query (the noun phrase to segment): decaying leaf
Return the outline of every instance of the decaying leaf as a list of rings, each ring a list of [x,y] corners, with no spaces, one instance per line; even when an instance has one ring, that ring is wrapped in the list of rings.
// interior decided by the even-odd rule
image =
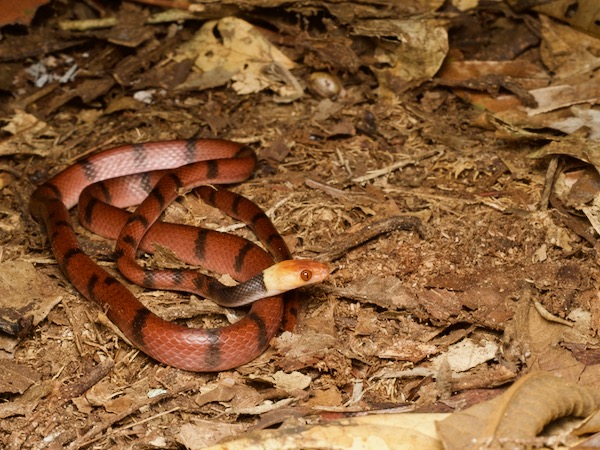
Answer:
[[[472,407],[462,412],[456,413],[437,424],[438,431],[446,449],[513,448],[524,448],[536,445],[536,438],[545,426],[557,419],[564,417],[574,417],[585,418],[596,412],[600,406],[600,394],[596,391],[570,383],[545,372],[534,372],[525,376],[512,385],[504,394],[492,400]]]
[[[223,439],[236,436],[247,429],[248,425],[242,424],[216,423],[213,421],[196,419],[192,422],[183,424],[180,428],[176,436],[176,440],[190,450],[197,450],[206,448],[206,446]]]
[[[455,87],[455,92],[467,101],[494,113],[498,119],[516,126],[530,128],[553,128],[568,134],[586,126],[589,139],[600,139],[600,122],[597,111],[592,107],[600,102],[600,94],[598,78],[600,40],[544,16],[540,16],[542,36],[541,56],[547,70],[526,61],[458,61],[447,62],[439,75],[441,82]],[[488,120],[490,125],[498,125]],[[519,137],[516,133],[513,138]]]
[[[195,60],[195,68],[198,72],[187,80],[180,88],[203,88],[219,86],[233,80],[232,86],[238,94],[248,94],[258,92],[268,88],[277,93],[281,99],[290,101],[302,95],[303,90],[289,71],[296,65],[263,36],[259,30],[249,23],[235,17],[226,17],[216,21],[208,21],[192,39],[179,47],[175,53],[174,58],[178,62],[187,59]]]
[[[21,110],[17,110],[10,120],[2,129],[13,136],[5,139],[0,142],[0,156],[20,154],[35,154],[43,156],[47,154],[47,150],[50,144],[50,139],[55,137],[56,133],[44,122],[33,115]]]
[[[561,172],[556,179],[554,185],[555,193],[558,199],[566,206],[582,211],[586,216],[595,230],[600,233],[600,175],[596,169],[591,165],[583,169],[570,172]]]
[[[478,344],[467,338],[449,347],[447,352],[432,359],[433,366],[438,368],[443,364],[447,363],[453,372],[463,372],[475,367],[490,360],[495,358],[499,349],[497,344],[490,340]]]
[[[62,299],[60,288],[46,281],[46,276],[35,270],[31,263],[23,261],[7,261],[0,264],[0,319],[6,324],[13,324],[17,335],[20,334],[19,325],[25,319],[36,325],[46,318],[48,314]],[[2,334],[0,341],[0,347],[7,352],[12,352],[17,344],[17,339]]]
[[[600,141],[595,141],[588,138],[583,130],[547,144],[529,156],[539,158],[550,155],[565,155],[576,158],[592,165],[594,173],[583,170],[567,173],[560,173],[554,184],[554,188],[556,195],[565,205],[582,211],[586,216],[596,231],[600,232],[600,193],[598,174],[600,170]]]
[[[534,7],[535,10],[544,14],[554,17],[570,24],[595,36],[600,37],[600,31],[598,27],[598,19],[600,16],[600,4],[595,0],[579,0],[575,3],[571,0],[554,0],[554,1],[540,4]]]
[[[380,68],[371,68],[377,76],[379,83],[379,94],[383,100],[391,101],[397,93],[401,92],[430,78],[440,69],[448,51],[448,35],[446,29],[434,21],[412,20],[373,20],[359,22],[354,28],[355,34],[380,37],[379,46],[375,56],[378,62],[390,67]],[[397,38],[393,41],[390,37]]]
[[[279,430],[268,430],[250,433],[239,439],[210,447],[206,450],[289,449],[324,448],[330,449],[397,450],[411,450],[417,448],[421,450],[442,450],[442,446],[436,435],[434,422],[448,416],[444,414],[386,414],[360,417],[315,425],[284,428]]]
[[[0,392],[4,394],[11,393],[22,393],[33,384],[39,381],[41,377],[39,373],[31,369],[29,366],[21,364],[17,364],[12,361],[2,359],[0,362],[2,369],[0,372]]]

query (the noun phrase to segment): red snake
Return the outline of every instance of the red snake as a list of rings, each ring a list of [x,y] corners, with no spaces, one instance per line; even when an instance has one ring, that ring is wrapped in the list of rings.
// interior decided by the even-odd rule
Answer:
[[[263,211],[248,199],[213,185],[242,182],[250,176],[256,166],[256,154],[240,144],[221,140],[200,139],[184,141],[166,141],[122,146],[101,152],[77,162],[38,187],[31,196],[30,213],[42,225],[49,237],[53,252],[63,273],[82,295],[103,307],[108,317],[135,346],[151,357],[165,364],[191,371],[219,371],[236,367],[253,359],[263,352],[281,325],[284,314],[283,292],[323,280],[330,273],[323,263],[305,260],[293,260],[285,243]],[[115,253],[117,264],[124,275],[132,281],[149,287],[192,292],[215,299],[220,304],[235,306],[255,301],[244,319],[226,327],[206,329],[191,328],[163,320],[148,309],[120,282],[85,254],[78,243],[68,211],[79,202],[79,221],[105,237],[118,238]],[[210,230],[156,221],[161,213],[183,190],[196,187],[197,192],[207,203],[248,224],[271,254],[243,238]],[[149,252],[165,247],[186,262],[202,266],[208,270],[229,274],[241,283],[233,287],[225,287],[212,278],[187,270],[145,270],[135,260],[138,249]],[[293,323],[296,310],[294,304],[286,308],[286,320]],[[119,208],[140,204],[133,214]]]

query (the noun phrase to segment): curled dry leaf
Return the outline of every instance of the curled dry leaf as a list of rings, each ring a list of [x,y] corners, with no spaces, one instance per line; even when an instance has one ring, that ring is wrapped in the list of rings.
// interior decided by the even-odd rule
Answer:
[[[600,170],[600,142],[589,139],[584,130],[572,134],[561,139],[550,143],[530,155],[534,158],[540,158],[550,155],[567,155],[588,163],[594,166],[582,170],[559,174],[554,183],[555,194],[565,205],[582,211],[586,216],[596,231],[600,233],[600,196],[598,195],[600,183],[598,177]]]
[[[477,405],[462,412],[454,414],[443,421],[439,422],[437,427],[440,437],[448,450],[457,449],[501,448],[506,445],[512,448],[533,445],[539,433],[550,423],[557,419],[565,417],[587,417],[596,412],[600,406],[600,393],[588,388],[567,382],[546,372],[535,372],[527,375],[516,382],[502,395],[490,401]]]
[[[205,450],[290,449],[325,448],[331,449],[398,450],[418,449],[423,450],[442,450],[442,446],[436,435],[434,427],[435,421],[445,417],[443,414],[384,414],[344,419],[337,421],[308,426],[288,427],[277,430],[265,430],[247,434],[238,439],[210,447]]]

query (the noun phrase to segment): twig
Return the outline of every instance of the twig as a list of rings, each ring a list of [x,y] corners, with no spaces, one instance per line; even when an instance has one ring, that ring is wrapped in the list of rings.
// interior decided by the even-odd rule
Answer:
[[[394,171],[410,165],[416,164],[416,163],[429,158],[440,153],[437,151],[432,151],[414,158],[407,158],[397,162],[389,166],[377,170],[369,171],[366,175],[358,177],[352,179],[353,182],[359,183],[371,180],[390,173]]]
[[[353,248],[366,242],[375,237],[388,232],[399,230],[416,230],[422,238],[426,237],[421,220],[413,216],[393,216],[382,219],[369,220],[359,226],[361,228],[343,233],[334,239],[333,243],[329,246],[327,251],[320,252],[318,259],[324,261],[331,262],[338,259]]]

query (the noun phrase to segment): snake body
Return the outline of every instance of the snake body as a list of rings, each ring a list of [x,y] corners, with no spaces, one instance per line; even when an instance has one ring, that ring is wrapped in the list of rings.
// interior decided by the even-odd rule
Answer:
[[[214,185],[242,182],[250,176],[256,165],[255,153],[234,141],[201,139],[155,142],[118,147],[84,158],[39,186],[31,196],[30,212],[46,231],[59,266],[67,278],[81,294],[103,307],[108,317],[134,345],[151,357],[165,364],[191,371],[218,371],[233,368],[252,360],[266,349],[270,340],[280,328],[284,314],[283,292],[322,280],[329,274],[326,265],[315,261],[293,260],[284,241],[262,210],[250,200]],[[188,291],[212,298],[220,304],[232,306],[253,302],[250,311],[243,319],[226,327],[206,329],[191,328],[161,319],[147,308],[120,282],[85,254],[78,243],[68,210],[79,202],[80,222],[102,236],[117,239],[115,256],[119,270],[131,281],[154,288]],[[248,224],[268,251],[240,237],[209,230],[157,221],[161,213],[182,191],[193,188],[209,204]],[[209,270],[229,274],[241,283],[234,287],[226,287],[210,277],[187,270],[146,270],[135,261],[138,249],[149,252],[163,247],[169,249],[185,262],[202,266]],[[293,323],[295,308],[287,307],[286,320]],[[121,208],[137,205],[133,214]]]

